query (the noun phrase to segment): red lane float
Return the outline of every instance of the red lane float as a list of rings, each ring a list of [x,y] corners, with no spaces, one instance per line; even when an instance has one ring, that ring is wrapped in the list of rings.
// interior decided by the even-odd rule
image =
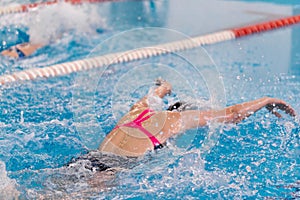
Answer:
[[[298,16],[293,16],[285,18],[275,20],[257,24],[253,25],[251,25],[239,28],[232,29],[236,38],[257,33],[263,32],[279,28],[295,24],[300,23],[300,15],[296,15]]]
[[[36,8],[50,5],[57,4],[61,2],[69,3],[74,5],[86,3],[99,3],[108,2],[121,1],[119,0],[55,0],[51,1],[45,2],[40,2],[27,4],[14,6],[6,7],[0,7],[0,15],[15,13],[27,12],[31,10]]]
[[[0,85],[4,85],[10,83],[19,81],[32,80],[39,78],[47,78],[65,75],[76,72],[89,70],[90,69],[104,67],[111,64],[117,64],[135,61],[147,58],[190,49],[197,48],[197,47],[235,39],[242,37],[272,30],[295,24],[300,23],[300,15],[289,17],[243,27],[230,30],[221,31],[205,35],[163,44],[156,45],[154,46],[141,48],[128,51],[105,55],[86,59],[49,66],[42,68],[36,68],[25,70],[11,74],[4,75],[0,76]],[[76,2],[81,2],[84,0],[76,0]],[[87,0],[90,1],[98,1],[96,0]]]

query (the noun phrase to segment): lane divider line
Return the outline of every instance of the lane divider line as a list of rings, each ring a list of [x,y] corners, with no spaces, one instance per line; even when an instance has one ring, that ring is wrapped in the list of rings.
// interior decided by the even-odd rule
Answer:
[[[0,7],[0,15],[11,14],[15,13],[19,13],[28,12],[32,10],[36,10],[38,7],[42,7],[57,4],[63,2],[72,4],[73,5],[77,5],[85,3],[100,3],[109,2],[122,1],[120,0],[51,0],[53,1],[44,2],[40,2],[27,4],[19,5],[14,6]]]
[[[158,56],[174,52],[182,51],[195,48],[206,45],[218,43],[243,37],[276,29],[295,24],[300,23],[300,15],[297,15],[270,21],[228,30],[221,31],[178,41],[156,45],[151,47],[147,47],[116,53],[108,54],[96,57],[53,65],[42,68],[33,68],[10,74],[0,76],[0,85],[3,85],[19,81],[32,80],[40,78],[46,78],[60,76],[70,74],[76,72],[89,70],[95,68],[99,68],[104,67],[110,64],[117,64],[135,61],[156,56]]]

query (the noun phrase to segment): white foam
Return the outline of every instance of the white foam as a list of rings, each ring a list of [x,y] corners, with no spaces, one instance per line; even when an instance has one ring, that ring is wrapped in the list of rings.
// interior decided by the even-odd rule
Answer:
[[[163,101],[160,97],[155,94],[155,90],[154,88],[150,88],[149,92],[148,93],[148,99],[147,99],[149,107],[153,110],[160,111],[162,110],[163,106]]]
[[[16,188],[16,182],[8,177],[7,174],[7,172],[5,168],[5,163],[4,163],[0,161],[0,199],[4,199],[8,200],[13,199],[18,199],[19,193],[19,192]]]
[[[96,28],[103,27],[104,25],[104,21],[97,12],[97,6],[87,5],[74,6],[68,3],[60,2],[62,3],[46,6],[39,9],[35,12],[29,12],[30,16],[28,21],[29,33],[31,42],[35,43],[39,43],[46,44],[59,38],[64,34],[73,31],[80,34],[80,33],[91,34],[96,32]]]
[[[220,194],[226,190],[231,195],[239,194],[241,196],[251,194],[251,190],[247,188],[248,183],[247,180],[238,181],[242,179],[239,175],[216,169],[212,171],[205,169],[206,161],[202,159],[198,150],[194,150],[192,151],[186,152],[179,157],[173,154],[169,154],[165,151],[157,152],[159,155],[159,159],[153,159],[145,164],[137,167],[132,171],[126,171],[122,172],[122,179],[118,180],[121,185],[128,190],[128,188],[136,188],[136,194],[152,191],[152,193],[160,194],[160,195],[174,188],[181,188],[175,192],[177,193],[168,193],[168,198],[172,198],[186,194],[186,189],[192,192],[200,189],[204,191],[203,195],[210,193],[215,194]],[[169,167],[170,163],[173,167]],[[118,192],[120,192],[120,188],[118,188]],[[141,177],[140,174],[144,174]],[[159,177],[162,173],[163,175]],[[176,163],[176,165],[172,164]]]

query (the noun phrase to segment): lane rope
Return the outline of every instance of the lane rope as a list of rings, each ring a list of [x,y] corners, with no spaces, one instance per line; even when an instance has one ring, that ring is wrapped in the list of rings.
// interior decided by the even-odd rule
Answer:
[[[40,2],[27,4],[12,6],[4,7],[0,7],[0,15],[10,14],[17,13],[28,12],[28,11],[37,9],[39,7],[47,6],[57,4],[62,2],[69,3],[75,5],[77,5],[85,3],[97,3],[110,2],[121,1],[119,0],[54,0],[52,1],[44,2]]]
[[[20,81],[33,80],[39,78],[46,78],[60,76],[70,74],[75,72],[84,71],[95,68],[100,68],[112,64],[117,64],[129,62],[166,54],[195,48],[206,45],[213,44],[251,35],[268,31],[295,24],[300,23],[300,15],[297,15],[270,21],[228,30],[213,33],[173,42],[161,44],[150,47],[145,47],[133,50],[116,53],[108,54],[92,58],[58,64],[42,68],[35,68],[0,76],[0,85],[4,85],[10,83]]]

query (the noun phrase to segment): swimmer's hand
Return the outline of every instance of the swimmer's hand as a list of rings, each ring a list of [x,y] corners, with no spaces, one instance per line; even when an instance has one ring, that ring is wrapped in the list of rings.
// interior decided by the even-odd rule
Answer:
[[[281,118],[282,116],[281,114],[277,112],[278,109],[283,111],[293,117],[297,116],[295,111],[292,107],[282,100],[279,99],[266,97],[268,102],[266,106],[265,106],[267,110],[276,116],[276,117]]]
[[[238,123],[256,112],[261,109],[265,107],[266,109],[277,117],[279,118],[283,117],[276,111],[281,110],[294,117],[296,116],[296,113],[294,109],[285,102],[282,100],[274,98],[266,97],[262,98],[247,102],[230,106],[218,112],[213,113],[213,116],[219,120],[219,121],[227,123]],[[224,114],[225,112],[225,117],[223,116],[222,118],[222,113]]]
[[[158,86],[155,91],[158,96],[162,98],[167,94],[171,94],[172,86],[170,83],[160,78],[158,78],[157,80],[156,78],[155,84]]]

